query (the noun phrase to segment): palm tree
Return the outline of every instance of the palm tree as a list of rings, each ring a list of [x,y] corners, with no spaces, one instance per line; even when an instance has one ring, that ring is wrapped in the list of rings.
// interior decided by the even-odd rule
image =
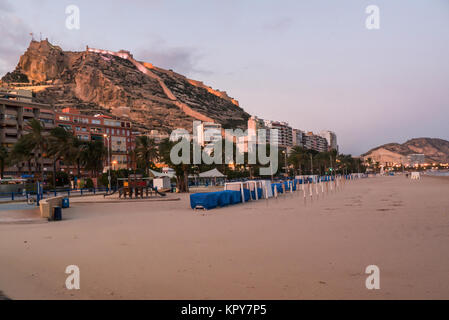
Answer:
[[[150,162],[151,163],[158,158],[159,154],[157,147],[153,139],[151,139],[147,136],[138,136],[136,139],[136,146],[134,151],[135,153],[135,158],[139,167],[145,170],[145,174],[149,175]]]
[[[80,160],[80,164],[86,168],[84,169],[92,171],[92,177],[97,177],[98,173],[102,169],[103,165],[103,160],[106,155],[106,148],[102,141],[90,141],[83,144],[81,149]]]
[[[288,163],[294,166],[295,169],[298,170],[299,175],[302,175],[302,166],[305,164],[309,157],[308,158],[307,150],[299,146],[296,146],[291,149],[288,159]]]
[[[34,158],[33,153],[33,149],[34,147],[31,140],[27,139],[22,136],[14,145],[9,157],[9,161],[12,165],[16,164],[20,167],[21,162],[27,162],[28,172],[31,176],[31,160]],[[37,167],[37,165],[34,166]]]
[[[0,145],[0,178],[3,179],[4,175],[5,164],[7,163],[9,156],[9,151],[4,146]]]
[[[20,138],[23,139],[29,144],[33,146],[32,148],[32,152],[34,156],[37,171],[42,179],[43,163],[43,159],[46,155],[47,141],[48,134],[45,130],[45,128],[41,121],[36,119],[32,119],[28,124],[27,129],[28,133]]]
[[[50,135],[48,139],[48,154],[53,160],[53,181],[54,187],[56,182],[56,163],[61,160],[64,160],[68,164],[74,163],[77,157],[79,157],[79,149],[77,145],[76,139],[72,132],[60,127],[56,127],[50,131]]]
[[[171,159],[170,154],[173,147],[177,142],[170,141],[169,139],[165,139],[160,142],[159,149],[161,160],[167,165],[175,170],[177,185],[179,192],[188,192],[188,177],[189,173],[193,173],[194,167],[192,163],[193,152],[190,152],[191,159],[189,164],[179,163],[181,164],[174,164]],[[192,151],[192,144],[190,141],[190,151]]]

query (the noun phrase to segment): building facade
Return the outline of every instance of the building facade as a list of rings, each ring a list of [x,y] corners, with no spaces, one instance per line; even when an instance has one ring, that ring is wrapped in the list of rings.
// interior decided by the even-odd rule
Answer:
[[[130,151],[134,150],[135,140],[132,130],[131,123],[128,121],[114,119],[110,117],[102,115],[89,116],[80,114],[79,110],[71,108],[66,108],[55,113],[55,124],[73,132],[76,137],[82,141],[102,141],[109,148],[110,156],[111,169],[115,170],[120,169],[131,168],[131,162]],[[107,162],[104,166],[108,166]]]
[[[324,130],[320,132],[319,135],[327,140],[329,151],[334,150],[338,151],[337,137],[335,133],[331,131],[328,130]]]
[[[50,130],[55,127],[54,120],[54,111],[51,106],[44,104],[36,103],[32,101],[32,96],[21,92],[4,92],[0,94],[0,144],[10,151],[16,142],[24,135],[28,133],[28,124],[32,119],[36,119],[42,122],[45,129]],[[5,174],[10,175],[19,175],[29,171],[33,172],[37,169],[32,162],[23,162],[5,169]],[[43,171],[53,171],[52,163],[50,159],[44,159],[43,164]],[[30,163],[31,168],[27,167]]]
[[[425,155],[423,154],[410,154],[406,156],[406,163],[410,166],[412,166],[421,165],[425,163]]]
[[[305,132],[301,130],[297,129],[293,129],[292,136],[293,142],[293,146],[299,146],[304,148],[304,140]]]
[[[328,147],[327,140],[324,138],[318,135],[313,134],[313,132],[307,132],[303,137],[304,149],[314,150],[318,152],[324,152],[328,151]]]
[[[277,130],[277,134],[274,138],[274,141],[277,141],[278,147],[287,149],[293,146],[293,138],[292,129],[287,122],[282,122],[276,121],[266,120],[264,121],[266,129],[272,129]]]

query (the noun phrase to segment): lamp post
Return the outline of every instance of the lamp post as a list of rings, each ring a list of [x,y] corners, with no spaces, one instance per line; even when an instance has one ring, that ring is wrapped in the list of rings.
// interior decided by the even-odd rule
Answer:
[[[111,188],[111,179],[110,162],[110,145],[109,147],[110,141],[110,137],[106,134],[102,135],[107,139],[107,143],[108,157],[108,193],[110,192]]]
[[[313,158],[312,154],[310,154],[311,168],[311,175],[313,175]]]
[[[284,154],[284,158],[285,172],[285,176],[288,177],[288,173],[287,169],[288,171],[287,164],[287,154],[285,150],[283,150],[282,153]]]

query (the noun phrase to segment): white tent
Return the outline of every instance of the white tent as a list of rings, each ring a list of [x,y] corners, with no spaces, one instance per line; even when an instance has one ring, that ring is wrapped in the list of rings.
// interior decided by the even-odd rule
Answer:
[[[175,177],[175,175],[171,173],[163,173],[155,171],[151,169],[150,168],[150,172],[155,176],[153,177],[167,177],[171,178]]]
[[[197,176],[200,178],[222,178],[227,177],[224,175],[215,168],[214,169],[204,172],[201,173]]]

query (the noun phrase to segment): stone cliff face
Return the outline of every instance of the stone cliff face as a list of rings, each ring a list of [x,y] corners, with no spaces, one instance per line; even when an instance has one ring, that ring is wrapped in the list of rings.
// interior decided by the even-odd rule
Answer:
[[[2,81],[12,85],[34,88],[39,85],[40,89],[36,93],[36,98],[39,102],[52,104],[56,107],[76,107],[88,113],[96,113],[101,112],[121,116],[128,115],[137,128],[144,130],[153,129],[169,132],[175,128],[184,128],[191,130],[193,120],[213,121],[227,127],[245,127],[249,115],[239,106],[237,101],[231,98],[224,92],[207,87],[202,82],[191,80],[174,72],[156,67],[149,63],[139,62],[133,59],[132,55],[124,51],[116,52],[92,49],[81,52],[64,51],[45,40],[40,42],[32,41],[28,49],[21,57],[16,69],[2,78]]]
[[[408,141],[403,144],[393,143],[388,144],[377,147],[362,155],[365,158],[380,159],[379,162],[395,162],[399,163],[403,157],[412,154],[424,154],[428,162],[446,163],[449,162],[449,141],[432,138],[416,138]]]

